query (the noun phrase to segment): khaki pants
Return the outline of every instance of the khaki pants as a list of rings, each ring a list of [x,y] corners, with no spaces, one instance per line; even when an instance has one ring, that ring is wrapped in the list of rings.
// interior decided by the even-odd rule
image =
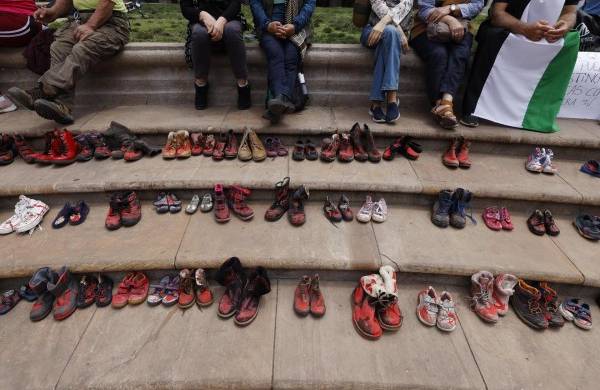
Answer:
[[[76,82],[94,65],[102,60],[115,54],[122,49],[129,39],[129,24],[126,16],[113,15],[109,20],[84,41],[75,41],[74,32],[78,25],[76,21],[71,19],[62,27],[55,32],[55,39],[51,47],[51,68],[38,80],[43,84],[52,86],[72,95]],[[93,14],[85,13],[81,15],[81,25]]]

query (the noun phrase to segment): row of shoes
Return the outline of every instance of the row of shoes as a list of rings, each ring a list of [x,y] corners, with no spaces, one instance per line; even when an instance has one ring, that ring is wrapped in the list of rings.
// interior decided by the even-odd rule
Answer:
[[[558,169],[554,166],[553,162],[554,154],[551,149],[547,148],[536,147],[528,157],[525,163],[526,169],[531,172],[538,173],[554,174],[558,172]]]
[[[455,302],[450,292],[444,291],[439,295],[433,287],[429,286],[418,293],[417,300],[417,310],[416,308],[417,317],[422,324],[431,327],[437,326],[438,329],[445,332],[452,332],[457,328],[458,318],[456,311]]]
[[[0,235],[6,235],[14,232],[21,233],[32,233],[39,226],[49,209],[48,205],[40,201],[21,195],[20,194],[19,199],[14,208],[14,214],[0,225]]]
[[[409,136],[402,136],[395,139],[390,145],[386,147],[382,155],[382,158],[387,161],[391,161],[395,159],[396,156],[400,155],[410,160],[417,160],[420,156],[423,151],[423,147],[415,141],[413,137]]]
[[[461,137],[459,138],[455,138],[451,140],[448,148],[442,156],[442,161],[444,165],[450,168],[462,168],[467,169],[471,167],[471,161],[469,155],[470,148],[471,142]]]
[[[307,317],[310,313],[313,317],[320,318],[325,316],[326,308],[324,296],[320,287],[320,279],[318,274],[316,274],[311,278],[305,274],[298,284],[295,290],[294,295],[293,309],[296,314],[301,317]]]
[[[505,207],[490,206],[485,208],[482,214],[482,218],[486,226],[490,229],[494,231],[498,231],[503,230],[510,231],[514,230],[514,226],[509,212],[507,208]]]
[[[301,226],[305,223],[306,219],[304,204],[309,198],[309,192],[308,187],[301,185],[294,190],[290,186],[290,177],[285,177],[284,179],[276,183],[275,188],[274,200],[270,207],[266,210],[264,218],[269,222],[276,222],[287,213],[289,223],[293,226]]]
[[[431,218],[432,223],[438,227],[445,228],[452,226],[458,229],[463,229],[466,225],[466,210],[470,208],[470,204],[473,194],[469,191],[458,187],[455,191],[449,190],[448,189],[440,191],[438,197],[433,206]],[[475,223],[475,220],[469,215],[468,217]]]
[[[359,334],[368,339],[375,340],[379,339],[382,335],[384,331],[398,331],[402,325],[403,317],[398,301],[398,293],[396,272],[392,267],[387,265],[381,267],[378,273],[361,277],[357,286],[353,291],[351,298],[352,304],[352,320],[355,328]]]
[[[382,157],[381,153],[377,148],[374,141],[373,135],[369,128],[365,123],[362,129],[359,124],[355,123],[349,133],[340,133],[336,131],[330,138],[323,139],[321,146],[320,159],[325,162],[333,162],[336,158],[341,162],[350,162],[354,160],[363,162],[368,160],[376,163],[380,161]]]
[[[213,294],[208,284],[205,271],[200,268],[195,270],[185,269],[181,270],[178,275],[173,277],[169,275],[162,277],[159,283],[149,285],[150,290],[146,300],[147,304],[151,306],[156,306],[162,304],[165,306],[172,306],[176,304],[183,309],[191,308],[196,303],[200,308],[210,306],[213,302]]]
[[[63,227],[69,224],[73,226],[81,225],[85,222],[90,211],[89,205],[85,201],[81,200],[74,204],[67,202],[59,212],[53,221],[52,226],[55,230]]]

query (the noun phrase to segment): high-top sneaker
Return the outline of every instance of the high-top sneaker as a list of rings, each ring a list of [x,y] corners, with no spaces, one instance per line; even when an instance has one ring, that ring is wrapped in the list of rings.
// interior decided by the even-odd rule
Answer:
[[[247,326],[255,319],[258,314],[261,296],[267,294],[271,291],[270,282],[266,270],[262,267],[258,267],[248,276],[248,280],[244,290],[244,296],[240,304],[239,309],[234,318],[234,323],[239,326]]]
[[[215,280],[221,285],[226,287],[225,291],[219,302],[217,315],[222,318],[229,318],[237,313],[243,297],[243,289],[246,284],[246,276],[243,270],[241,263],[237,257],[232,257],[223,263],[217,271],[215,275]]]
[[[452,206],[452,191],[448,190],[442,190],[439,194],[437,199],[433,206],[431,220],[433,224],[439,227],[445,228],[449,226],[450,220],[450,210]]]
[[[231,217],[230,218],[230,213],[227,200],[224,191],[222,184],[216,184],[214,188],[215,199],[214,200],[214,212],[215,220],[220,223],[224,223],[229,221]]]
[[[196,304],[201,307],[205,307],[210,306],[213,302],[213,294],[208,283],[204,269],[199,268],[195,271],[196,293]]]
[[[275,185],[275,199],[271,206],[266,210],[265,215],[265,220],[272,222],[279,220],[287,211],[290,205],[289,200],[290,192],[289,188],[290,178],[286,177]]]
[[[373,135],[368,126],[369,125],[363,124],[363,130],[362,134],[363,138],[363,144],[368,155],[368,160],[372,162],[376,163],[380,161],[382,157],[382,153],[378,150],[375,144]]]
[[[297,286],[294,293],[294,299],[293,308],[296,314],[303,317],[308,315],[310,313],[311,303],[311,297],[310,293],[311,281],[310,277],[305,275],[300,281]]]
[[[398,292],[396,274],[392,266],[382,266],[379,271],[384,283],[386,292],[385,297],[380,300],[377,310],[377,317],[380,324],[383,329],[391,331],[397,331],[402,325],[403,318],[398,301]]]
[[[121,219],[121,210],[124,206],[123,201],[123,194],[119,192],[112,194],[109,203],[109,209],[105,221],[105,227],[109,230],[114,230],[118,229],[122,226]]]
[[[352,294],[352,321],[358,333],[364,337],[372,340],[376,340],[380,338],[383,332],[379,322],[376,318],[376,313],[375,308],[371,303],[368,295],[364,290],[360,283],[354,290]]]
[[[338,160],[341,162],[350,162],[354,160],[354,153],[351,140],[349,134],[345,133],[341,135],[341,136],[338,154]]]
[[[495,277],[494,282],[494,289],[492,294],[494,305],[499,316],[503,316],[507,314],[508,310],[509,299],[514,293],[514,288],[518,281],[518,280],[514,275],[508,274],[500,274]]]
[[[459,167],[459,161],[456,154],[456,150],[458,146],[458,140],[456,139],[452,139],[454,140],[451,140],[448,148],[442,157],[442,161],[445,166],[455,168]]]
[[[564,319],[558,310],[559,306],[558,299],[558,295],[556,291],[550,287],[550,285],[546,282],[539,282],[536,287],[537,287],[541,294],[541,301],[542,309],[548,322],[549,327],[562,327],[564,324]]]
[[[60,130],[56,129],[53,131],[45,133],[45,143],[44,152],[40,153],[36,153],[31,157],[36,163],[47,164],[51,164],[55,158],[60,156],[62,151],[62,147],[61,140],[58,134]]]
[[[300,226],[304,224],[306,219],[304,208],[304,203],[309,197],[309,193],[308,188],[302,185],[290,196],[290,204],[288,212],[288,219],[290,223],[294,226]]]
[[[176,133],[174,132],[170,132],[167,139],[166,143],[162,150],[162,157],[165,159],[173,159],[176,157],[177,147],[177,142],[175,138]]]
[[[55,299],[54,295],[48,292],[48,284],[55,284],[58,278],[58,275],[48,267],[44,267],[37,270],[32,277],[28,284],[32,291],[34,291],[38,298],[34,303],[31,309],[30,316],[31,321],[39,321],[45,318],[52,310],[53,304]]]
[[[134,226],[141,220],[142,214],[141,204],[137,195],[135,192],[131,191],[124,194],[123,199],[123,207],[120,211],[121,217],[121,224],[127,227]]]
[[[58,136],[60,140],[60,154],[52,158],[51,162],[58,165],[67,165],[72,163],[76,161],[80,149],[78,144],[75,140],[73,134],[69,131],[65,129],[58,132]]]
[[[363,146],[361,134],[361,128],[358,122],[353,125],[353,126],[350,132],[350,135],[353,147],[354,158],[358,161],[367,161],[368,155]]]
[[[541,299],[542,299],[540,291],[534,287],[528,284],[520,278],[515,288],[515,292],[510,301],[513,308],[518,317],[527,325],[535,329],[547,329],[549,324],[544,312]]]
[[[15,231],[18,233],[32,232],[42,221],[45,215],[49,211],[49,206],[38,200],[33,199],[20,195],[20,202],[23,201],[25,206],[19,214],[19,223],[15,226]],[[15,212],[17,211],[17,207],[15,207]]]
[[[76,310],[79,291],[79,286],[76,280],[72,276],[67,267],[63,266],[58,272],[58,278],[55,283],[49,282],[47,286],[49,292],[55,296],[56,298],[53,309],[53,315],[56,320],[63,320],[67,318]]]
[[[324,297],[322,292],[320,288],[320,279],[318,274],[315,274],[312,279],[310,283],[310,312],[313,316],[318,317],[324,316],[326,311],[326,307]]]
[[[251,195],[251,190],[249,189],[238,186],[231,186],[228,191],[227,197],[229,206],[232,211],[236,216],[245,221],[252,219],[254,215],[254,211],[246,204],[246,198]]]
[[[498,322],[498,314],[492,297],[494,288],[494,279],[492,274],[487,271],[481,271],[472,275],[471,280],[471,309],[483,320],[487,322],[494,323]]]
[[[99,282],[94,276],[84,275],[79,283],[79,293],[77,299],[77,308],[86,308],[93,304],[96,300],[96,296]]]
[[[471,166],[471,161],[469,155],[469,151],[471,144],[471,142],[462,138],[461,141],[460,148],[458,149],[457,156],[458,161],[461,168],[470,168]]]
[[[451,226],[460,229],[464,228],[466,224],[466,209],[470,208],[470,204],[472,197],[472,193],[468,191],[461,188],[459,188],[452,194],[452,206],[450,210],[450,218],[449,222]]]
[[[337,132],[332,135],[331,139],[324,139],[321,145],[321,149],[320,158],[323,161],[328,162],[332,162],[336,159],[338,152],[339,147],[340,149],[340,136]]]

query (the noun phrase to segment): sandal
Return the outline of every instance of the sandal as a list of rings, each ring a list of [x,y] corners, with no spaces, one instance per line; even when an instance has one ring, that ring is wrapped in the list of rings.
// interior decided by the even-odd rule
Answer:
[[[436,120],[442,128],[450,130],[455,129],[458,125],[458,121],[453,111],[453,103],[454,102],[442,99],[431,111],[434,116]]]
[[[200,201],[200,199],[198,195],[196,194],[194,194],[190,202],[186,208],[185,211],[187,214],[193,214],[197,211]]]
[[[146,301],[148,305],[152,306],[156,306],[160,304],[163,300],[165,293],[166,288],[170,281],[170,277],[167,275],[162,278],[158,284],[149,285],[151,289]]]
[[[69,224],[75,226],[79,225],[85,222],[90,210],[89,206],[83,201],[80,201],[77,206],[72,209],[72,212],[69,217]]]
[[[306,159],[310,161],[314,161],[318,159],[318,153],[316,149],[316,145],[311,141],[310,140],[306,140],[305,145],[305,153]]]
[[[306,156],[305,151],[305,146],[302,140],[298,140],[294,145],[294,149],[292,155],[293,160],[299,161],[303,161],[304,160]]]

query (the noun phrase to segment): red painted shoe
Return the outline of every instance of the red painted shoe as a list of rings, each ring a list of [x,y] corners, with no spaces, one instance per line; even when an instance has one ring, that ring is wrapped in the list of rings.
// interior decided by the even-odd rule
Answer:
[[[362,134],[362,130],[360,126],[357,121],[357,123],[355,123],[350,132],[351,139],[353,148],[354,159],[362,162],[367,161],[369,156],[365,149],[363,145]]]
[[[308,189],[302,184],[290,197],[290,203],[288,211],[288,219],[290,223],[294,226],[300,226],[305,223],[306,217],[304,207],[304,203],[309,197],[309,193]]]
[[[86,308],[93,304],[96,300],[97,291],[98,287],[98,280],[92,276],[84,275],[79,283],[79,290],[77,302],[77,308],[81,309]]]
[[[111,303],[112,307],[116,309],[121,308],[127,305],[129,301],[130,293],[133,280],[137,273],[133,272],[129,272],[119,284],[117,288],[116,294],[113,294],[112,301]]]
[[[375,308],[370,303],[367,295],[360,284],[354,289],[352,296],[352,321],[358,333],[367,339],[376,340],[380,338],[383,332],[381,327],[375,316]]]
[[[25,140],[23,136],[15,135],[14,138],[14,142],[18,153],[21,158],[27,163],[34,163],[35,161],[34,157],[35,153],[33,150]]]
[[[341,162],[350,162],[354,160],[354,152],[349,134],[345,133],[341,135],[340,144],[338,154],[338,160]]]
[[[170,132],[167,139],[166,143],[162,150],[162,155],[163,159],[168,159],[166,160],[174,159],[176,156],[177,152],[177,148],[176,133],[174,132]]]
[[[257,317],[259,309],[261,296],[271,292],[270,282],[266,270],[262,267],[257,267],[249,276],[244,292],[244,297],[241,302],[238,310],[234,318],[234,323],[239,326],[247,326]]]
[[[190,132],[183,130],[177,132],[175,136],[176,140],[176,157],[179,159],[183,159],[188,158],[192,155],[191,150],[192,148],[189,133]]]
[[[389,161],[393,160],[396,156],[402,144],[403,138],[404,137],[400,137],[392,141],[394,142],[385,148],[387,149],[384,150],[382,158],[385,160]]]
[[[60,154],[52,158],[52,163],[59,165],[67,165],[72,163],[77,160],[77,156],[79,152],[79,145],[76,141],[73,135],[69,130],[63,129],[62,131],[58,131],[57,135],[59,139],[60,145]]]
[[[237,137],[234,132],[230,129],[227,135],[226,146],[224,152],[224,157],[227,159],[234,159],[237,157],[238,151],[238,142]]]
[[[213,302],[213,294],[210,288],[206,278],[205,271],[199,267],[195,272],[196,294],[196,304],[201,307],[205,307],[210,306]]]
[[[457,139],[453,139],[450,143],[449,147],[443,155],[442,157],[442,161],[445,166],[453,168],[458,168],[460,163],[456,155],[456,150],[458,146],[458,141]]]
[[[132,162],[140,160],[143,156],[143,152],[141,149],[137,148],[133,142],[128,142],[126,141],[123,146],[124,152],[123,159],[127,162]]]
[[[77,302],[79,287],[77,281],[72,276],[66,266],[63,266],[58,272],[58,280],[54,283],[48,283],[47,285],[48,291],[56,297],[53,308],[53,315],[56,320],[63,320],[69,317],[77,308]]]
[[[463,138],[461,138],[460,147],[458,150],[457,154],[457,158],[459,162],[459,167],[461,168],[465,168],[467,169],[471,167],[471,161],[469,155],[469,151],[471,143],[471,142],[466,140]]]
[[[111,196],[109,205],[109,209],[105,221],[105,227],[109,230],[115,230],[119,229],[122,225],[121,220],[121,210],[123,207],[122,193],[116,193]]]
[[[60,130],[56,129],[53,131],[45,133],[45,145],[44,152],[40,153],[35,153],[30,156],[33,161],[37,163],[46,164],[51,164],[53,159],[60,156],[61,152],[62,144],[60,138],[58,134]]]
[[[507,208],[506,207],[502,207],[500,211],[500,217],[502,228],[503,230],[507,230],[510,231],[514,230],[514,225],[513,225],[511,217]]]
[[[323,140],[321,147],[320,160],[327,162],[331,162],[335,160],[337,156],[340,145],[340,137],[337,132],[332,135],[331,139],[327,138]]]
[[[192,272],[188,269],[184,269],[180,271],[179,293],[178,306],[183,309],[186,309],[194,305],[195,301],[194,280]]]
[[[231,186],[228,191],[228,203],[229,207],[234,214],[241,219],[245,221],[252,219],[254,215],[254,211],[246,204],[246,198],[252,193],[249,189],[238,186]]]
[[[491,230],[498,231],[502,230],[501,215],[499,209],[496,207],[488,207],[483,210],[482,217],[486,226]]]
[[[204,147],[205,139],[204,135],[201,133],[192,133],[190,137],[191,139],[191,143],[192,147],[191,152],[192,156],[197,156],[202,155]]]
[[[213,155],[216,142],[213,134],[210,134],[206,136],[203,150],[202,152],[204,156],[209,157]]]
[[[310,286],[310,313],[314,316],[319,318],[325,315],[326,309],[325,300],[321,290],[320,289],[320,283],[319,275],[315,274],[311,281]]]
[[[306,274],[298,284],[295,290],[294,295],[294,302],[293,307],[296,314],[303,317],[307,316],[309,314],[311,301],[310,300],[310,294],[309,292],[311,284],[311,280]]]
[[[495,323],[498,321],[498,313],[493,301],[494,281],[493,275],[487,271],[480,271],[480,272],[473,274],[471,278],[471,295],[472,299],[471,308],[480,318],[486,322]]]
[[[222,223],[228,222],[231,218],[229,209],[223,187],[221,184],[216,184],[214,188],[215,197],[214,204],[214,215],[217,222]]]
[[[128,299],[128,303],[135,305],[143,303],[146,299],[148,295],[149,287],[149,281],[147,277],[144,273],[140,272],[136,272],[130,282],[130,287]]]
[[[216,141],[212,156],[213,160],[218,161],[219,161],[223,160],[225,156],[224,154],[226,146],[226,140],[221,133],[220,140]]]
[[[368,159],[370,162],[377,163],[381,160],[382,154],[377,148],[375,144],[373,135],[368,126],[368,125],[364,124],[363,127],[362,135],[361,139],[363,140],[363,145],[368,156]]]
[[[136,225],[141,219],[142,215],[141,204],[136,193],[132,191],[123,194],[123,206],[120,211],[121,219],[121,223],[123,226],[130,227]]]

